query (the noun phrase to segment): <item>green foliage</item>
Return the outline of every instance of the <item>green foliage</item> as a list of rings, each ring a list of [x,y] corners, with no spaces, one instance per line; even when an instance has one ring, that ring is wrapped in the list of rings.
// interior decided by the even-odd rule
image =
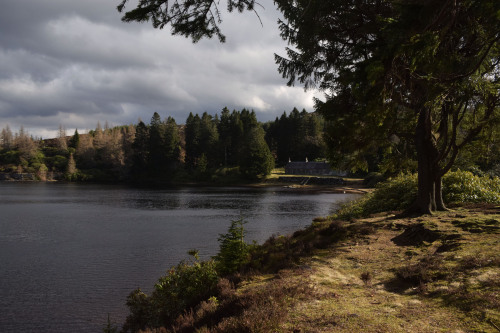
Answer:
[[[491,203],[500,203],[500,178],[496,177],[490,177],[486,176],[480,177],[470,172],[457,170],[456,172],[451,172],[443,178],[443,195],[445,202],[452,203],[459,203],[463,202],[476,203],[480,202]]]
[[[122,20],[126,22],[131,22],[135,21],[139,22],[150,21],[155,28],[161,29],[168,25],[171,25],[171,33],[174,35],[180,35],[191,38],[195,43],[202,38],[211,38],[216,35],[220,42],[225,42],[225,37],[222,33],[219,26],[222,21],[219,6],[219,2],[203,0],[191,1],[148,0],[142,0],[137,5],[137,7],[124,13]],[[245,10],[254,11],[255,0],[227,0],[227,10],[231,12],[235,11],[242,12]],[[129,0],[122,0],[117,8],[119,12],[123,12]]]
[[[203,153],[200,157],[198,161],[197,160],[197,165],[196,170],[199,175],[202,176],[207,172],[207,168],[208,164],[206,155]]]
[[[266,140],[266,134],[273,141],[273,135],[282,135],[284,143],[289,132],[271,128],[268,122],[267,126],[268,134],[258,120],[254,111],[244,109],[240,111],[224,108],[219,116],[212,116],[205,112],[202,116],[190,114],[185,126],[177,125],[174,118],[170,117],[163,121],[158,113],[154,113],[149,124],[140,121],[137,125],[133,125],[102,129],[99,124],[97,129],[84,134],[75,133],[69,141],[68,149],[61,149],[60,139],[50,139],[35,143],[28,136],[24,139],[26,148],[22,152],[14,145],[0,150],[0,172],[38,172],[42,163],[48,168],[38,175],[38,179],[44,179],[47,172],[58,177],[64,176],[67,180],[110,182],[123,181],[158,183],[205,181],[226,184],[243,183],[256,180],[270,173],[274,166],[274,157]],[[318,115],[295,109],[285,121],[290,121],[297,130],[292,141],[310,153],[309,158],[319,155],[313,152],[321,145],[320,134],[323,125]],[[306,136],[297,141],[302,135]]]
[[[165,168],[166,160],[165,155],[163,151],[164,137],[164,127],[161,121],[159,114],[155,112],[152,117],[150,122],[149,131],[149,140],[147,149],[148,153],[148,172],[151,177],[159,177],[164,169]]]
[[[201,119],[198,114],[194,116],[191,112],[186,120],[185,134],[185,138],[186,144],[185,143],[186,156],[185,160],[187,169],[195,169],[198,158],[201,156]]]
[[[68,147],[75,149],[78,149],[78,147],[80,143],[80,137],[78,132],[79,131],[75,129],[74,135],[70,138],[68,145]]]
[[[44,181],[48,180],[47,179],[47,175],[48,169],[46,165],[42,163],[37,166],[39,167],[36,167],[37,172],[36,173],[38,179]]]
[[[382,182],[376,185],[376,189],[371,198],[366,204],[366,209],[373,213],[394,210],[401,210],[409,206],[416,197],[417,191],[417,174],[400,174],[399,176],[392,178],[386,182]]]
[[[374,187],[375,187],[375,185],[386,179],[383,174],[376,172],[371,172],[365,176],[363,181],[363,185],[371,188]]]
[[[316,100],[316,111],[324,115],[328,127],[325,137],[328,147],[330,162],[344,169],[369,169],[369,157],[382,153],[381,170],[389,172],[411,171],[417,166],[420,174],[418,198],[412,208],[415,212],[426,213],[438,205],[433,198],[438,197],[433,193],[441,174],[448,172],[459,152],[478,135],[487,124],[496,124],[500,118],[499,81],[498,60],[500,56],[498,33],[500,29],[500,2],[495,0],[447,2],[443,1],[397,1],[311,0],[303,1],[275,0],[276,4],[285,17],[280,23],[281,37],[294,47],[287,48],[285,56],[274,56],[279,70],[290,86],[297,82],[308,88],[318,88],[325,91],[325,101]]]
[[[248,133],[248,137],[245,142],[244,151],[240,161],[240,170],[243,176],[249,179],[257,179],[258,177],[268,175],[274,167],[274,160],[269,149],[269,148],[264,139],[264,131],[259,127],[253,129]]]
[[[150,297],[138,289],[132,292],[127,298],[127,303],[130,313],[126,320],[123,331],[127,332],[134,332],[142,329],[154,327],[169,327],[180,314],[187,309],[193,307],[201,301],[215,295],[217,283],[219,278],[216,269],[214,260],[200,261],[196,258],[191,262],[182,262],[170,269],[167,274],[159,279]]]
[[[360,217],[375,213],[387,211],[395,211],[402,210],[409,206],[417,197],[417,174],[400,174],[398,177],[391,178],[384,182],[377,184],[375,191],[366,195],[358,201],[352,202],[345,205],[336,213],[336,217],[348,219]],[[473,174],[471,172],[458,170],[458,171],[447,173],[443,178],[443,198],[445,203],[500,203],[500,178],[486,176],[480,177]]]
[[[232,221],[227,233],[223,234],[220,234],[218,239],[220,248],[219,247],[219,252],[214,258],[217,270],[221,276],[227,275],[236,272],[240,267],[248,262],[249,246],[244,239],[245,233],[244,226],[247,222],[242,219]]]
[[[190,262],[183,261],[169,270],[166,275],[161,277],[155,285],[153,292],[149,295],[137,289],[130,293],[126,303],[130,312],[123,327],[123,332],[134,332],[151,328],[164,327],[171,327],[180,315],[188,313],[201,302],[211,299],[212,303],[216,302],[217,287],[219,276],[233,273],[249,261],[249,247],[244,241],[244,219],[232,221],[227,233],[219,235],[220,251],[212,260],[200,261],[197,250],[191,250],[187,253],[194,258]]]
[[[58,170],[65,170],[66,167],[68,163],[68,158],[64,156],[60,155],[56,155],[56,156],[46,158],[46,164],[57,169]]]
[[[300,113],[295,107],[288,116],[285,111],[280,118],[277,117],[275,121],[264,124],[266,133],[266,141],[277,160],[278,165],[285,165],[290,159],[293,161],[304,161],[307,157],[309,161],[319,159],[324,160],[326,153],[326,149],[323,138],[324,119],[317,113],[309,113],[304,110]]]
[[[366,203],[371,199],[373,193],[369,193],[357,200],[354,200],[342,205],[341,206],[334,215],[334,218],[345,220],[350,220],[366,216],[370,214],[365,208]]]
[[[19,151],[15,150],[5,150],[0,153],[0,163],[3,164],[18,164],[19,162],[20,155]]]
[[[216,181],[221,178],[217,171],[221,166],[228,167],[239,167],[240,175],[244,178],[254,180],[260,176],[269,174],[273,167],[274,159],[264,138],[265,134],[257,120],[255,112],[244,109],[240,111],[235,110],[231,113],[228,109],[224,108],[219,119],[218,115],[213,117],[205,113],[201,116],[190,113],[186,121],[185,132],[185,167],[198,180],[208,180],[210,175],[212,180]]]
[[[242,179],[242,178],[240,174],[239,167],[223,167],[215,170],[214,174],[212,176],[212,181],[217,183],[220,184],[229,184],[242,183],[246,180]]]
[[[149,130],[144,122],[140,121],[136,127],[135,139],[132,144],[132,164],[131,169],[132,177],[138,179],[143,178],[147,174],[149,155]]]

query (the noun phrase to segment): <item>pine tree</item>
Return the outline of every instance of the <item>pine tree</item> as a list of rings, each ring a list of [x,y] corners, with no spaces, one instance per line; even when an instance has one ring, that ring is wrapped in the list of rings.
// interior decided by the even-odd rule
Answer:
[[[265,134],[263,129],[260,127],[256,127],[247,132],[243,152],[240,161],[240,172],[248,179],[254,180],[262,176],[268,175],[274,167],[274,159],[264,138]]]
[[[219,135],[215,119],[211,116],[204,112],[201,118],[200,123],[200,150],[201,154],[205,154],[207,161],[207,167],[215,167],[222,163],[218,159],[217,151],[219,143]]]
[[[136,128],[135,137],[134,141],[132,145],[133,152],[132,159],[132,169],[131,167],[132,178],[138,179],[146,177],[148,170],[149,138],[149,132],[147,127],[143,121],[139,121],[139,123]]]
[[[201,120],[198,114],[194,115],[190,113],[186,121],[185,134],[186,165],[188,169],[194,169],[196,166],[198,158],[201,156],[201,145],[200,147],[201,139]]]
[[[68,146],[76,150],[78,148],[80,141],[80,137],[77,129],[76,128],[74,134],[69,141]]]
[[[218,239],[219,245],[219,253],[214,257],[216,265],[217,271],[219,275],[223,276],[237,272],[240,267],[248,261],[249,245],[244,241],[245,233],[244,225],[248,222],[242,219],[237,220],[233,220],[226,234],[220,234]]]
[[[151,119],[149,130],[149,136],[148,149],[149,153],[148,158],[148,172],[151,177],[162,177],[166,171],[167,158],[164,146],[164,138],[165,130],[159,114],[156,111]]]
[[[221,113],[220,120],[218,124],[219,140],[220,144],[219,145],[220,153],[219,151],[219,155],[223,155],[222,156],[223,165],[227,167],[230,160],[230,155],[232,151],[232,147],[231,124],[231,115],[229,109],[226,107],[224,107]]]
[[[168,117],[165,124],[164,129],[164,143],[163,143],[166,161],[166,177],[171,178],[174,171],[178,168],[181,149],[180,146],[180,139],[179,128],[175,121],[175,119],[171,117]]]

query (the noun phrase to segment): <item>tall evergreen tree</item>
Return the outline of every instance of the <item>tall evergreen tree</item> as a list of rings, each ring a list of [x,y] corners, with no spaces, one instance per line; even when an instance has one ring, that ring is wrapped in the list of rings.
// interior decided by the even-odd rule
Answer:
[[[200,150],[201,154],[205,154],[207,161],[207,167],[215,167],[219,166],[220,162],[217,157],[218,157],[217,151],[219,143],[219,135],[215,119],[206,112],[204,112],[201,118],[200,123]]]
[[[188,169],[193,169],[196,167],[197,161],[201,156],[202,153],[200,144],[201,142],[201,120],[198,114],[194,115],[190,113],[186,121],[185,133],[185,137],[186,145],[185,143],[186,157],[186,165]]]
[[[124,163],[125,167],[124,174],[129,175],[133,162],[133,144],[135,139],[136,127],[133,125],[122,126],[121,130],[122,134],[121,139],[121,147],[123,151],[124,155]]]
[[[70,139],[68,145],[68,147],[70,147],[76,150],[78,148],[80,141],[80,137],[77,129],[76,128],[74,134]]]
[[[167,174],[166,177],[169,178],[172,176],[172,172],[177,168],[179,164],[180,152],[180,139],[179,128],[175,121],[175,119],[171,117],[168,117],[165,123],[165,129],[163,146],[164,151],[166,160],[166,170]]]
[[[230,158],[230,165],[238,165],[239,163],[240,156],[243,150],[244,135],[245,133],[244,124],[241,118],[241,112],[233,110],[231,114],[231,136],[232,140],[231,149],[229,154]]]
[[[245,141],[240,159],[240,171],[246,178],[254,180],[261,176],[268,175],[274,167],[274,159],[264,138],[265,134],[263,129],[259,126],[257,126],[250,129],[249,132],[245,134]]]
[[[147,174],[148,170],[149,154],[149,131],[147,127],[143,121],[140,121],[136,128],[136,132],[134,141],[132,145],[133,150],[132,165],[131,171],[133,178],[144,178]]]
[[[159,114],[155,112],[152,117],[150,123],[149,129],[148,152],[148,172],[151,177],[161,177],[166,171],[167,160],[166,153],[164,146],[164,140],[165,130]]]
[[[228,166],[230,159],[230,155],[232,151],[232,147],[231,124],[231,115],[229,109],[226,107],[224,107],[221,113],[220,120],[218,124],[219,139],[220,145],[219,143],[220,152],[218,155],[220,156],[224,166]]]

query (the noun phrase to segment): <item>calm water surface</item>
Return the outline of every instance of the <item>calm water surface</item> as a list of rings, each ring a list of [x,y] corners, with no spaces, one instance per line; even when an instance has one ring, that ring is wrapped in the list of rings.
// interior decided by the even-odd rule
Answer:
[[[247,241],[255,240],[260,243],[273,234],[287,234],[309,225],[314,217],[327,215],[335,211],[339,204],[357,197],[349,194],[301,193],[280,188],[253,189],[243,188],[186,188],[162,190],[136,189],[114,186],[50,183],[0,183],[0,332],[102,332],[108,313],[114,322],[121,325],[126,314],[125,298],[136,287],[149,292],[158,278],[171,266],[188,257],[186,251],[196,248],[204,259],[215,255],[218,249],[217,236],[226,231],[231,221],[242,216],[247,220]]]

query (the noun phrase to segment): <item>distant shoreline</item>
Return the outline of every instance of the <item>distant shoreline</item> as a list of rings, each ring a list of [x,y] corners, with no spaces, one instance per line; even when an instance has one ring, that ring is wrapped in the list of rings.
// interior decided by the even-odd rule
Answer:
[[[278,187],[284,191],[305,192],[309,193],[313,192],[324,193],[338,193],[365,194],[371,192],[372,189],[364,187],[361,181],[349,181],[345,184],[327,185],[316,184],[312,185],[303,185],[291,182],[282,182],[275,178],[271,178],[263,181],[251,183],[240,183],[242,182],[228,183],[198,182],[174,182],[170,183],[162,182],[154,182],[147,181],[143,182],[111,181],[109,182],[95,181],[74,182],[84,184],[88,183],[103,184],[111,184],[137,186],[148,188],[165,187],[165,188],[174,187],[223,187],[230,186],[256,188]],[[42,180],[32,173],[0,173],[0,182],[66,182],[60,174],[54,175],[48,179]]]

